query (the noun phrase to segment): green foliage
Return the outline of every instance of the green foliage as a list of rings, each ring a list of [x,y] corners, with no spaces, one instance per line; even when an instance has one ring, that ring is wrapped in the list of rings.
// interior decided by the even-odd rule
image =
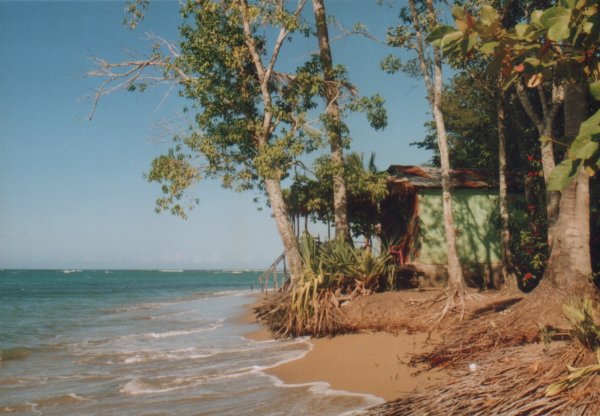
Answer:
[[[577,299],[563,305],[563,310],[564,314],[571,326],[572,335],[585,347],[593,351],[600,347],[600,322],[595,322],[598,317],[591,299],[587,298],[583,299]]]
[[[195,167],[191,164],[190,157],[180,153],[176,153],[172,148],[167,154],[154,159],[150,173],[146,178],[150,181],[156,181],[162,184],[162,190],[165,197],[161,198],[157,201],[156,212],[169,209],[172,214],[185,217],[186,208],[192,208],[192,204],[188,207],[182,206],[180,202],[184,196],[185,191],[200,178],[199,169]]]
[[[536,287],[543,275],[546,268],[548,257],[547,227],[545,197],[543,179],[538,173],[542,164],[531,157],[528,176],[534,180],[532,186],[538,201],[526,201],[518,199],[513,200],[509,205],[510,219],[510,247],[513,254],[513,263],[514,271],[523,290],[529,291]],[[535,204],[527,207],[527,203],[533,203]]]
[[[318,243],[313,237],[306,233],[300,239],[299,246],[303,264],[301,276],[293,288],[282,321],[273,324],[282,335],[308,335],[321,336],[344,332],[351,330],[339,308],[342,300],[348,300],[360,295],[366,295],[378,289],[380,280],[385,280],[394,269],[393,259],[386,253],[377,255],[365,250],[355,249],[343,240],[335,240],[322,244]]]
[[[596,113],[586,120],[580,126],[578,136],[573,140],[568,150],[567,158],[560,163],[551,173],[548,182],[548,189],[561,191],[568,185],[571,179],[575,177],[580,166],[584,166],[589,174],[593,176],[600,167],[600,109]]]
[[[532,12],[529,22],[521,22],[512,27],[505,27],[498,16],[490,6],[482,6],[478,18],[457,5],[453,10],[456,27],[437,30],[429,38],[433,43],[441,47],[450,58],[461,59],[467,58],[476,51],[492,58],[487,70],[494,74],[501,72],[506,88],[522,78],[530,88],[539,86],[543,81],[556,80],[571,82],[588,81],[592,96],[598,96],[597,83],[600,79],[600,7],[595,0],[562,1],[556,6]],[[583,123],[578,136],[568,154],[569,161],[560,164],[550,178],[549,189],[562,190],[569,183],[575,169],[583,165],[591,176],[600,168],[600,154],[597,134],[591,131],[599,126],[595,115]],[[590,130],[583,131],[584,125]]]
[[[495,115],[496,111],[496,96],[486,86],[490,85],[486,78],[475,74],[477,67],[458,74],[451,78],[444,90],[442,102],[442,107],[450,152],[450,159],[454,168],[472,168],[481,170],[492,184],[497,179],[498,154],[498,141]],[[429,121],[426,125],[428,133],[424,139],[412,144],[432,151],[434,155],[431,161],[434,165],[439,166],[439,153],[435,128],[435,123]],[[527,132],[515,129],[508,132],[509,136],[518,134],[526,139]],[[515,141],[511,141],[509,150],[515,155],[517,149]],[[519,163],[518,157],[509,158],[514,167]]]
[[[196,112],[194,126],[187,137],[174,139],[176,146],[154,162],[147,179],[163,184],[164,196],[157,201],[157,210],[169,210],[176,215],[184,215],[185,210],[176,202],[181,199],[185,189],[201,178],[219,178],[224,187],[240,191],[256,188],[262,189],[266,179],[279,181],[285,178],[301,156],[320,148],[325,142],[325,136],[307,123],[307,114],[317,109],[317,98],[324,96],[327,85],[323,77],[324,69],[318,55],[313,55],[292,74],[279,73],[276,68],[276,46],[269,52],[269,33],[285,30],[289,39],[294,32],[306,36],[310,31],[301,14],[290,11],[269,1],[256,1],[248,5],[247,14],[250,20],[250,35],[244,31],[244,4],[231,0],[189,0],[182,7],[183,23],[180,27],[180,52],[176,59],[164,57],[155,49],[156,59],[165,60],[165,77],[177,79],[182,87],[181,95],[191,101],[190,109]],[[339,104],[342,116],[348,111],[364,111],[370,123],[377,129],[385,127],[387,120],[383,99],[378,96],[367,98],[358,96],[342,66],[336,66],[330,75],[340,88]],[[339,133],[344,148],[350,144],[349,131],[343,120],[321,115],[321,121],[326,131]],[[175,154],[196,170],[198,175],[189,175],[183,168],[168,172],[169,164],[164,163],[164,158],[170,159]],[[256,59],[262,60],[262,71],[257,66]],[[252,43],[260,56],[253,55]],[[139,84],[132,84],[131,89],[140,89]],[[137,7],[141,5],[138,0],[132,3]]]
[[[123,25],[132,30],[136,28],[139,23],[143,20],[145,11],[149,5],[149,0],[126,0],[126,5],[125,10],[128,15],[128,17],[123,20]]]
[[[383,130],[387,125],[387,112],[384,106],[386,100],[377,94],[371,97],[359,97],[350,103],[349,107],[352,111],[365,113],[365,114],[370,125],[376,130]]]
[[[312,59],[298,68],[294,75],[277,74],[274,67],[269,79],[259,73],[249,44],[254,43],[265,68],[271,60],[276,61],[275,49],[269,54],[265,32],[284,29],[291,33],[305,29],[302,19],[292,12],[275,6],[270,2],[256,2],[249,6],[251,28],[250,39],[244,31],[243,14],[240,3],[233,1],[187,1],[182,7],[183,23],[180,27],[180,52],[177,58],[166,62],[165,77],[177,78],[182,88],[181,95],[191,101],[190,109],[196,111],[195,123],[187,137],[174,139],[176,146],[155,160],[148,175],[148,180],[162,183],[164,196],[157,201],[157,210],[169,210],[176,215],[185,215],[182,207],[174,203],[181,199],[184,191],[200,178],[220,178],[224,187],[240,191],[262,186],[265,179],[281,180],[299,156],[317,149],[322,143],[319,137],[306,131],[305,114],[316,107],[315,99],[318,94],[318,68]],[[178,163],[164,163],[175,158]],[[261,86],[267,85],[266,92]]]
[[[352,234],[356,237],[363,236],[368,239],[377,234],[380,221],[380,204],[388,194],[387,181],[387,173],[378,171],[375,165],[375,156],[371,155],[370,161],[365,162],[363,154],[351,153],[344,158],[343,174],[346,181],[348,212],[348,219]],[[328,156],[323,156],[315,160],[313,168],[315,180],[305,175],[296,175],[292,184],[285,192],[285,199],[291,216],[311,217],[314,221],[329,222],[333,217],[333,174],[336,168]]]

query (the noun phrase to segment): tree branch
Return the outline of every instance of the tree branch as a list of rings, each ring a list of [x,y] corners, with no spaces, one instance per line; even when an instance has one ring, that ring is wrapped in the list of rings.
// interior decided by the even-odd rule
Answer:
[[[377,43],[388,46],[387,42],[378,38],[366,31],[362,30],[350,30],[346,28],[336,19],[334,19],[334,23],[336,27],[340,30],[341,34],[334,37],[333,41],[346,37],[355,35],[362,36]]]
[[[522,106],[529,117],[536,127],[540,136],[543,134],[544,126],[543,121],[539,115],[536,111],[521,81],[515,83],[517,95]]]
[[[91,121],[101,98],[116,91],[132,89],[136,85],[153,86],[165,83],[176,83],[190,82],[196,79],[174,64],[174,60],[180,55],[175,45],[158,36],[149,34],[148,38],[156,41],[155,49],[166,48],[167,52],[166,57],[156,52],[152,57],[145,59],[134,59],[127,61],[112,63],[97,57],[89,57],[97,69],[87,71],[86,76],[104,79],[94,94],[92,108],[88,117]],[[153,69],[156,73],[147,73]]]
[[[430,103],[433,104],[434,100],[434,86],[432,81],[427,63],[428,61],[425,52],[424,40],[422,34],[422,29],[420,25],[418,13],[416,7],[415,0],[409,0],[409,4],[413,26],[415,31],[416,41],[416,47],[419,59],[420,68],[424,79]]]
[[[270,61],[268,65],[265,74],[265,78],[269,79],[272,73],[282,45],[289,33],[289,31],[282,26],[280,30],[279,34],[274,46]],[[298,6],[293,14],[297,19],[300,14],[306,3],[306,0],[299,0]],[[278,4],[283,8],[282,2]]]

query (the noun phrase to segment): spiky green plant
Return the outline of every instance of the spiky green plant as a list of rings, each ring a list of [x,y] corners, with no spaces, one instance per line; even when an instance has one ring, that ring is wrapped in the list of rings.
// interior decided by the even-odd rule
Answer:
[[[571,334],[576,339],[585,347],[596,352],[597,364],[581,367],[566,366],[569,372],[567,376],[549,385],[546,389],[545,395],[549,397],[557,395],[563,391],[573,387],[585,379],[596,374],[600,374],[600,326],[595,320],[597,313],[594,308],[592,300],[588,298],[573,300],[563,306],[563,311],[571,326]]]
[[[283,327],[280,331],[285,335],[329,335],[352,330],[352,326],[345,318],[340,309],[341,299],[350,299],[360,294],[366,295],[376,290],[382,277],[386,278],[390,265],[394,263],[388,254],[378,255],[356,248],[341,240],[335,240],[320,245],[309,233],[301,237],[299,244],[303,265],[301,276],[296,282],[290,293],[289,305],[282,323]]]
[[[593,351],[600,347],[600,325],[595,322],[595,313],[592,300],[588,298],[572,300],[563,306],[563,311],[570,324],[572,335],[587,348]]]

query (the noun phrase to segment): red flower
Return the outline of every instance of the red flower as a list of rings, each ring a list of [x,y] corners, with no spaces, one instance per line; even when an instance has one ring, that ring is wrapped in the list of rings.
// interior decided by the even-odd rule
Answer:
[[[527,160],[531,162],[532,161],[534,161],[534,157],[531,155],[527,155]]]
[[[523,275],[523,280],[526,281],[530,280],[534,278],[534,275],[528,272],[529,273],[525,273],[524,277]]]

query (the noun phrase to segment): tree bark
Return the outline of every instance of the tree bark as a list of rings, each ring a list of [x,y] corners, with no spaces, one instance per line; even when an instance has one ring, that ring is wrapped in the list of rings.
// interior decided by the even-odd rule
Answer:
[[[435,118],[440,157],[442,176],[442,194],[444,225],[446,238],[448,270],[448,292],[451,297],[457,297],[462,300],[464,298],[465,286],[462,268],[458,256],[456,238],[456,234],[454,226],[452,206],[450,169],[449,156],[445,126],[442,112],[440,107],[441,95],[441,72],[438,80],[438,75],[435,76],[437,86],[435,95],[440,97],[436,100],[433,106],[434,120]]]
[[[540,144],[541,158],[544,180],[547,185],[549,174],[555,167],[555,160],[553,148],[554,132],[554,122],[560,108],[564,101],[564,90],[562,86],[555,84],[552,87],[552,99],[550,105],[548,105],[544,90],[540,85],[537,89],[539,95],[542,109],[542,116],[537,112],[528,96],[522,83],[518,82],[516,84],[517,95],[525,111],[535,126],[540,137]],[[550,252],[554,240],[554,236],[559,213],[560,193],[555,191],[546,191],[547,239]]]
[[[302,268],[301,258],[296,237],[291,223],[287,214],[282,192],[280,179],[265,179],[265,186],[272,211],[286,254],[292,281],[294,282],[300,275]]]
[[[252,33],[247,0],[237,0],[240,9],[245,38],[245,43],[251,56],[260,84],[261,94],[264,107],[262,130],[255,136],[259,153],[268,145],[272,130],[273,124],[272,99],[269,84],[280,49],[289,32],[281,26],[269,63],[265,67],[254,37]],[[295,237],[292,225],[286,211],[287,211],[281,187],[281,174],[276,171],[261,175],[264,182],[268,197],[280,236],[284,246],[289,266],[292,283],[296,282],[302,272],[302,265],[298,242]],[[300,3],[296,12],[297,16],[301,11],[304,3]]]
[[[592,272],[590,250],[590,209],[589,176],[581,167],[577,175],[562,193],[561,198],[559,215],[554,236],[553,246],[545,273],[543,283],[562,290],[566,293],[580,295],[590,289]],[[567,85],[565,97],[565,135],[574,138],[577,134],[581,123],[587,116],[587,103],[584,89],[578,85]]]
[[[461,265],[459,260],[456,241],[456,234],[454,226],[452,206],[450,168],[448,145],[443,113],[441,108],[442,100],[442,64],[440,52],[437,48],[433,46],[433,60],[428,59],[425,52],[426,48],[415,0],[409,0],[409,7],[415,32],[417,52],[419,59],[420,70],[425,82],[429,100],[435,120],[442,176],[442,195],[444,226],[446,235],[448,280],[447,285],[448,301],[442,313],[442,318],[447,310],[455,304],[457,299],[463,304],[463,313],[464,309],[465,284]],[[437,23],[437,18],[433,4],[433,0],[426,0],[429,24]]]
[[[339,88],[333,74],[333,64],[328,32],[326,13],[323,0],[313,0],[313,4],[320,60],[323,68],[324,84],[324,91],[326,106],[326,115],[328,119],[326,128],[329,140],[333,170],[333,204],[335,231],[335,238],[351,242],[347,211],[347,193],[344,175],[343,146],[340,128],[341,119],[338,101],[339,93]]]
[[[499,203],[501,222],[502,275],[505,287],[513,290],[517,290],[517,282],[513,272],[513,259],[510,247],[510,233],[509,224],[510,216],[508,206],[508,193],[506,175],[506,146],[505,123],[504,94],[500,83],[498,86],[497,111],[497,129],[499,148]]]

